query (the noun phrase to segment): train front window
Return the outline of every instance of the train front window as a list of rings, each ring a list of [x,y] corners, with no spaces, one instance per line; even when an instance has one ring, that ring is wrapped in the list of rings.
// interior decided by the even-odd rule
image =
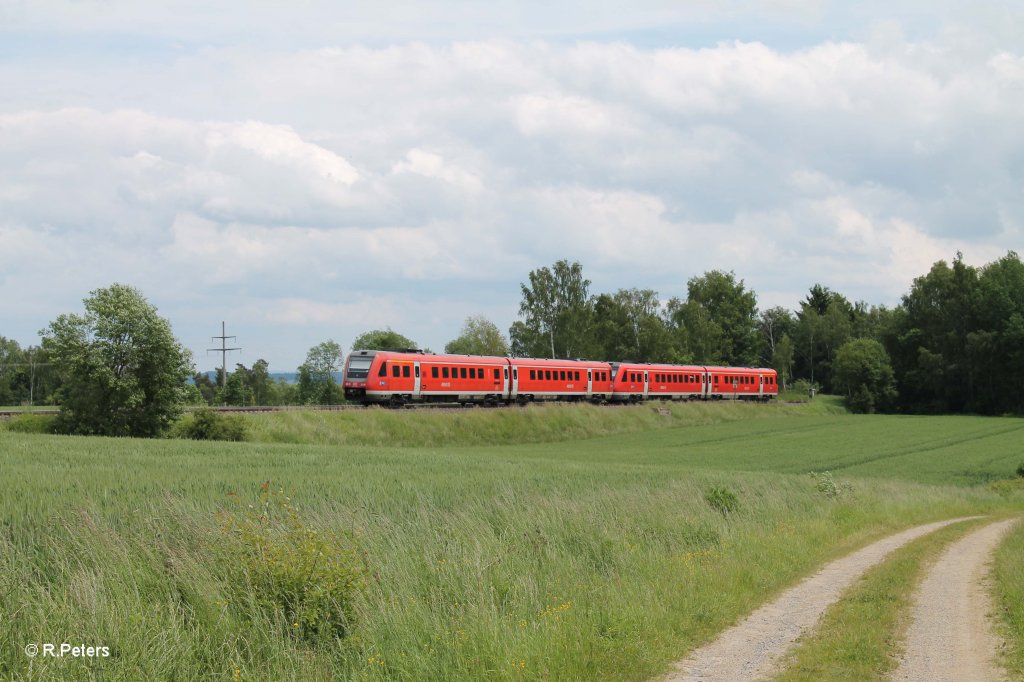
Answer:
[[[367,379],[369,370],[373,360],[373,356],[352,356],[349,360],[348,370],[345,378],[352,380],[357,379]]]

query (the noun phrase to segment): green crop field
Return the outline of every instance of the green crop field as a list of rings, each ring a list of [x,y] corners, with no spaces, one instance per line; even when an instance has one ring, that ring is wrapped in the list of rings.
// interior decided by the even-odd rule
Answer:
[[[648,679],[748,611],[822,563],[899,527],[956,515],[1017,510],[1024,499],[1018,486],[988,484],[1011,477],[1024,458],[1024,419],[852,416],[818,399],[805,406],[677,405],[666,408],[541,408],[452,412],[285,413],[247,416],[251,441],[237,443],[61,437],[0,431],[0,679],[508,679]],[[88,659],[26,656],[25,646],[52,642],[109,646],[109,656]]]

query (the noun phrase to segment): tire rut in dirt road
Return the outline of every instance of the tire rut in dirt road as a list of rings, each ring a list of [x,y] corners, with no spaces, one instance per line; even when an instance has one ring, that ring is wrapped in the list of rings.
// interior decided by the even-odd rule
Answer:
[[[915,595],[911,624],[907,634],[906,651],[893,678],[896,682],[995,681],[1007,679],[994,660],[1000,642],[988,621],[992,603],[986,584],[993,552],[1005,534],[1018,519],[1011,519],[987,525],[965,536],[947,548],[925,577]]]
[[[880,540],[843,558],[831,562],[814,575],[788,590],[772,602],[758,609],[740,623],[728,629],[712,642],[696,650],[665,678],[665,682],[736,682],[763,679],[775,672],[776,666],[798,637],[816,624],[828,606],[838,600],[843,591],[870,568],[907,543],[950,524],[976,517],[967,517],[936,522],[915,527]]]

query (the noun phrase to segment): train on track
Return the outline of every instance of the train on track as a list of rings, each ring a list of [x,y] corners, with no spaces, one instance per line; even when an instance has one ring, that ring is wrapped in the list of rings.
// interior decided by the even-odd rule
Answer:
[[[778,397],[777,371],[765,368],[721,367],[615,362],[429,354],[416,350],[381,351],[357,350],[349,354],[343,369],[343,388],[346,399],[364,404],[401,405],[430,402],[492,405],[544,401],[589,401],[597,403],[632,403],[647,400],[735,400],[768,401]]]

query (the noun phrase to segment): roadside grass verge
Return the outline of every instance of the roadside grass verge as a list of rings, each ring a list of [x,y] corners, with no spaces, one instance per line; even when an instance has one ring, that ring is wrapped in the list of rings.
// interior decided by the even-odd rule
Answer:
[[[611,451],[594,447],[611,439],[529,446],[437,448],[332,446],[60,437],[0,432],[0,466],[6,477],[0,512],[0,678],[211,679],[326,679],[406,680],[649,679],[752,609],[825,562],[910,524],[1020,506],[1020,495],[973,488],[835,476],[838,496],[806,474],[714,470],[656,446],[665,430],[634,434]],[[342,538],[365,582],[352,591],[342,639],[295,636],[286,603],[279,611],[255,583],[249,588],[225,562],[223,514],[237,505],[255,505],[266,480],[284,490],[302,528]],[[109,659],[27,659],[25,644],[54,641],[107,644],[113,653]],[[733,439],[738,424],[724,423],[699,428],[704,439]],[[754,453],[762,465],[792,466],[787,456]],[[771,441],[771,420],[761,420],[757,438]],[[778,439],[795,420],[777,419]]]
[[[1009,533],[996,551],[993,569],[994,591],[999,629],[1007,645],[1003,651],[1002,662],[1009,673],[1011,679],[1024,679],[1024,524],[1018,523]]]
[[[888,680],[896,667],[909,620],[914,592],[926,569],[951,542],[992,519],[988,518],[961,522],[938,530],[908,544],[882,563],[870,570],[836,603],[827,610],[817,628],[803,639],[781,664],[782,672],[774,682],[817,682],[821,680],[856,680],[865,682]]]

